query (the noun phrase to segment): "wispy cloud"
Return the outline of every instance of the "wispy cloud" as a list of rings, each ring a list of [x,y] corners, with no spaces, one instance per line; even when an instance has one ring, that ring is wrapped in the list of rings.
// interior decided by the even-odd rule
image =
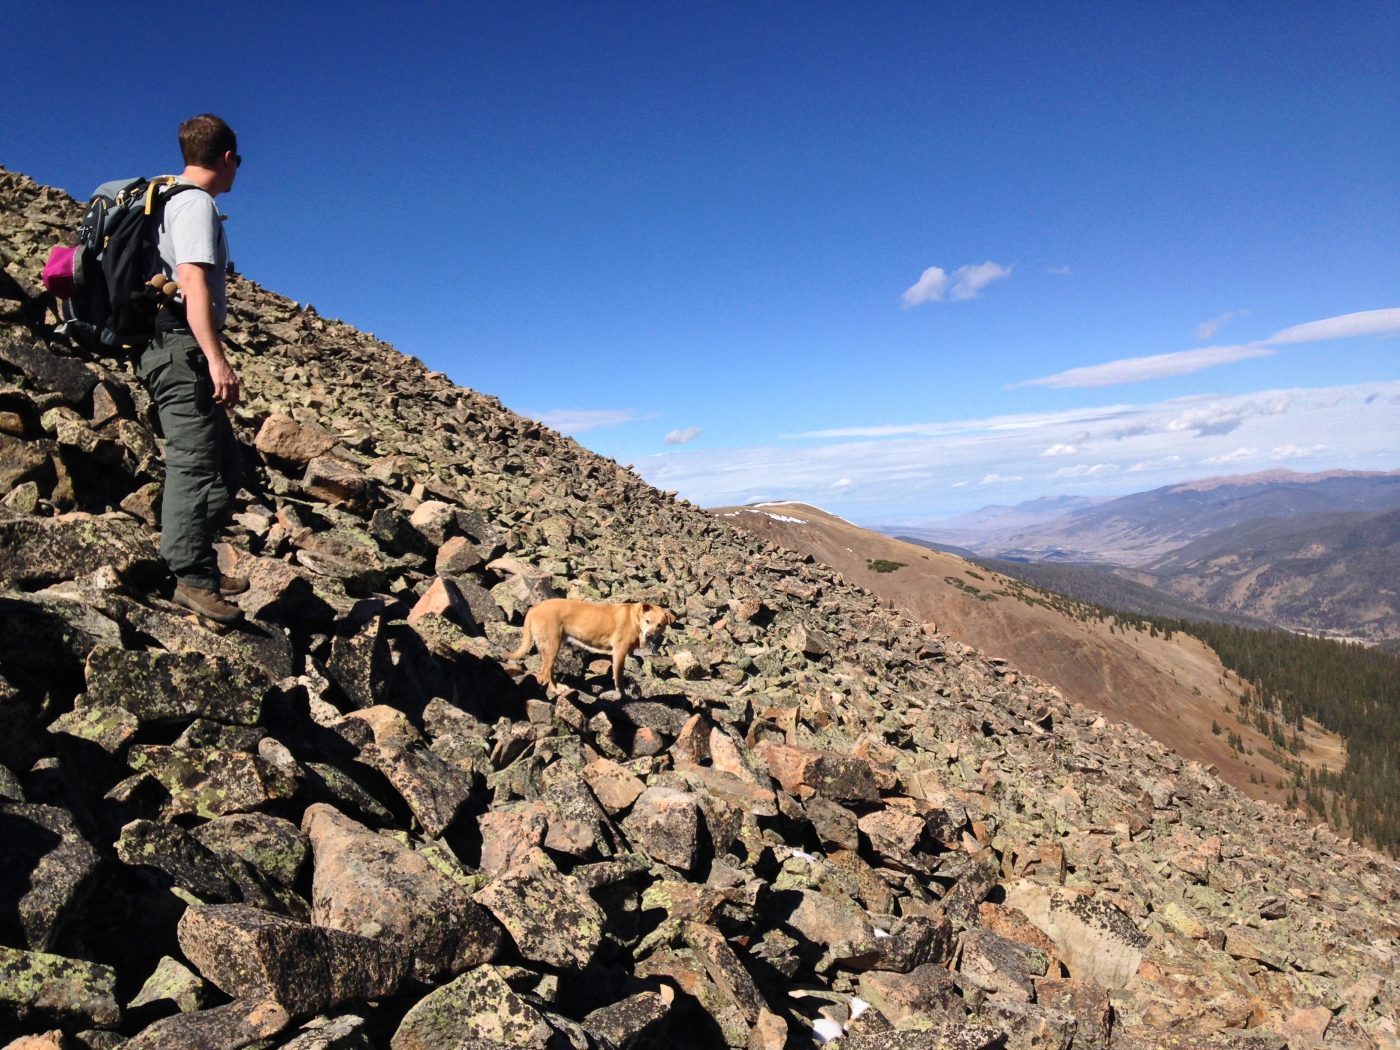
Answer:
[[[1240,447],[1231,452],[1206,458],[1200,461],[1204,465],[1218,466],[1245,462],[1258,456],[1258,451],[1252,448]]]
[[[1182,375],[1247,359],[1272,356],[1279,346],[1373,335],[1392,335],[1400,333],[1400,307],[1342,315],[1286,328],[1263,340],[1241,344],[1214,346],[1163,354],[1121,359],[1097,365],[1081,367],[1008,385],[1008,389],[1035,386],[1058,388],[1102,387]]]
[[[1198,325],[1193,329],[1192,334],[1199,339],[1204,340],[1212,338],[1221,326],[1236,317],[1247,316],[1250,312],[1246,309],[1226,311],[1219,316]]]
[[[1085,388],[1118,385],[1186,374],[1242,360],[1273,355],[1276,350],[1257,344],[1244,344],[1208,347],[1164,354],[1122,359],[1098,365],[1075,368],[1040,378],[1009,384],[1008,389],[1036,386],[1059,388]]]
[[[1177,467],[1184,462],[1183,457],[1176,455],[1168,455],[1157,459],[1140,461],[1126,468],[1131,473],[1138,473],[1150,471],[1159,471]]]
[[[994,281],[1008,277],[1012,269],[990,261],[979,264],[962,265],[950,275],[940,267],[932,266],[925,269],[918,280],[903,293],[902,300],[905,308],[942,300],[946,294],[954,300],[963,300],[976,297],[985,287]]]
[[[1276,333],[1264,341],[1271,345],[1282,345],[1339,339],[1370,335],[1394,335],[1400,332],[1400,308],[1390,308],[1349,314],[1293,326]]]
[[[1117,465],[1110,463],[1097,463],[1092,465],[1082,464],[1058,469],[1049,476],[1052,478],[1066,478],[1099,477],[1118,472],[1121,468]]]
[[[1045,270],[1049,274],[1059,276],[1069,276],[1073,272],[1070,266],[1066,265],[1052,267]]]
[[[632,409],[603,409],[599,410],[577,409],[558,409],[539,414],[535,418],[540,422],[566,435],[574,435],[596,429],[619,426],[642,419],[651,418],[651,414]]]
[[[702,428],[693,426],[685,428],[672,430],[665,435],[663,441],[664,445],[682,445],[687,444],[699,437],[703,432]]]
[[[738,504],[760,499],[790,499],[823,505],[854,520],[888,522],[932,517],[988,502],[1062,494],[1108,495],[1187,480],[1219,467],[1238,465],[1259,469],[1285,458],[1316,462],[1321,466],[1389,470],[1400,465],[1400,379],[1341,387],[1288,389],[1237,396],[1181,398],[1070,410],[870,427],[829,427],[769,444],[743,448],[676,448],[637,460],[637,469],[648,481],[702,505]],[[1074,448],[1074,453],[1045,456],[1054,447]]]
[[[990,261],[979,264],[960,267],[953,275],[953,282],[950,292],[951,297],[956,300],[972,298],[992,282],[1009,277],[1012,271],[1010,267],[1005,267]]]
[[[1040,457],[1050,457],[1070,455],[1076,454],[1078,450],[1076,446],[1071,444],[1055,443],[1040,453]]]
[[[937,437],[984,431],[1009,431],[1036,430],[1050,426],[1094,423],[1126,417],[1133,412],[1132,406],[1114,405],[1071,409],[1054,412],[1017,414],[962,420],[868,426],[849,426],[809,431],[785,436],[792,439],[879,438],[906,436]]]

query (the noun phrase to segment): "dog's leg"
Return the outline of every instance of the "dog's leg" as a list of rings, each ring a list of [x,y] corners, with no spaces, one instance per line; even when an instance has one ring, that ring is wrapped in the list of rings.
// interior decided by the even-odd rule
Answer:
[[[612,671],[614,684],[617,692],[618,699],[621,700],[625,698],[623,671],[626,658],[630,649],[625,643],[619,642],[614,648],[612,654]]]
[[[542,636],[536,636],[536,644],[541,656],[541,678],[548,691],[553,691],[556,687],[553,673],[555,662],[561,646],[562,640],[558,632],[550,632]]]

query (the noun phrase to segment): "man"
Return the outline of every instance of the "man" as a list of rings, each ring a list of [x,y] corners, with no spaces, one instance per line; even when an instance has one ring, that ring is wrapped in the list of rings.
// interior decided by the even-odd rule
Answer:
[[[242,473],[239,452],[226,412],[239,402],[239,382],[225,355],[221,334],[227,311],[225,288],[228,248],[215,198],[232,189],[241,160],[234,131],[220,118],[206,114],[191,118],[180,126],[179,137],[185,168],[179,179],[195,187],[170,196],[158,230],[157,247],[164,272],[178,283],[180,303],[162,307],[157,317],[156,334],[139,357],[138,374],[156,404],[165,438],[166,475],[161,510],[161,555],[177,580],[173,602],[212,620],[228,624],[241,619],[242,611],[223,597],[247,590],[247,580],[220,575],[212,541],[227,516]]]

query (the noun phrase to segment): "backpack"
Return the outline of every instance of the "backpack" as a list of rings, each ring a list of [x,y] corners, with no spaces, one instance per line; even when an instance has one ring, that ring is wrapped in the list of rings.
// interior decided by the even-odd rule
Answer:
[[[175,176],[160,176],[154,179],[117,180],[103,184],[96,189],[80,223],[77,245],[53,247],[44,270],[43,283],[60,301],[58,330],[90,351],[129,349],[143,347],[155,333],[156,312],[162,303],[173,306],[178,286],[164,274],[157,248],[158,230],[165,205],[173,195],[195,186],[177,182]]]

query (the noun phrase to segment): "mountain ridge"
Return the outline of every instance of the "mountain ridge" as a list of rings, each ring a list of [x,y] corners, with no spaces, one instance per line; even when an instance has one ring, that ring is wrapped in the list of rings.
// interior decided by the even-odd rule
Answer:
[[[1032,512],[1041,500],[1018,505],[1011,511],[1024,510],[1033,517],[1029,527],[997,528],[995,523],[1006,515],[1003,507],[988,508],[990,527],[980,526],[980,511],[949,520],[955,525],[946,531],[936,522],[919,527],[902,527],[898,531],[923,540],[944,540],[972,549],[981,556],[998,557],[1008,548],[1059,549],[1075,552],[1081,561],[1109,561],[1129,567],[1145,566],[1200,536],[1259,517],[1287,517],[1304,513],[1341,510],[1378,511],[1400,507],[1400,471],[1363,471],[1335,470],[1310,474],[1278,470],[1245,475],[1222,476],[1177,483],[1092,503],[1052,517]],[[976,534],[969,537],[968,526],[976,526]]]

